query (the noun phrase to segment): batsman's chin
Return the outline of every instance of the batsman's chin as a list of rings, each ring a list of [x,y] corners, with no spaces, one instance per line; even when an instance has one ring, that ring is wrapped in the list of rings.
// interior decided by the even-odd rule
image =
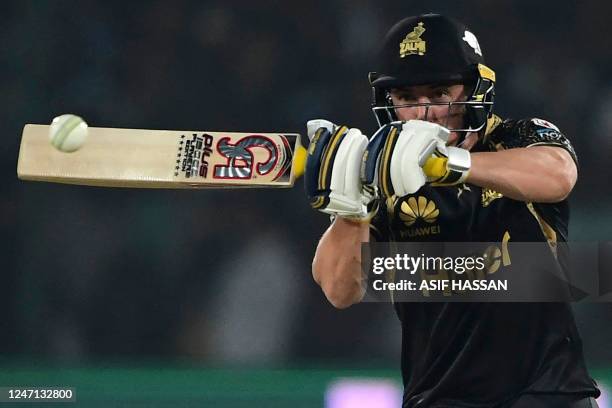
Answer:
[[[469,150],[475,145],[478,140],[478,132],[468,132],[462,142],[460,133],[456,132],[452,132],[449,134],[449,138],[446,144],[447,146],[460,147]]]

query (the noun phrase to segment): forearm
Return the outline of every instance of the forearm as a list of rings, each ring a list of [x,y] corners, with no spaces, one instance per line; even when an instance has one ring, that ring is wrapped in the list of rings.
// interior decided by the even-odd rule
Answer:
[[[504,150],[496,152],[478,152],[471,155],[472,164],[470,172],[466,182],[497,191],[505,196],[516,200],[528,202],[557,202],[566,198],[573,188],[576,181],[577,173],[576,166],[568,153],[561,148],[548,146],[535,146],[535,147]]]
[[[363,277],[361,269],[361,243],[369,241],[369,227],[367,223],[360,223],[346,220],[338,217],[323,235],[318,245],[313,262],[312,269],[314,280],[320,285],[328,300],[337,308],[345,308],[361,300],[364,292],[363,283]]]

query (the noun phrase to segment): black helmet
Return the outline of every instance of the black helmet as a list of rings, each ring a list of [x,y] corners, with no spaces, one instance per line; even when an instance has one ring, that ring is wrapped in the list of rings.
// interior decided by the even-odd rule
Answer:
[[[481,49],[475,36],[467,27],[453,19],[437,14],[424,14],[403,19],[392,27],[385,38],[379,57],[379,64],[376,72],[370,72],[369,80],[373,90],[373,111],[380,127],[397,119],[389,92],[393,88],[429,84],[452,84],[461,83],[468,86],[469,93],[467,101],[442,103],[446,105],[465,105],[464,129],[451,129],[455,131],[471,131],[475,132],[483,130],[492,112],[494,95],[495,73],[485,65]],[[402,106],[418,105],[411,104]]]

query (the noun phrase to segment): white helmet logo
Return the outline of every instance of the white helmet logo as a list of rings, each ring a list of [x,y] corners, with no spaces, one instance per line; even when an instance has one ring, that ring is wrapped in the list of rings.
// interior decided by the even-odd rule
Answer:
[[[474,50],[478,55],[482,56],[482,53],[477,39],[474,34],[466,30],[464,33],[464,37],[462,39],[468,43]]]

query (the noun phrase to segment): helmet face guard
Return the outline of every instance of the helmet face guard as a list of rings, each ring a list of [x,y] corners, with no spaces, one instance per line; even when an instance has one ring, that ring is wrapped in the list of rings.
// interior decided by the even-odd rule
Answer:
[[[398,121],[396,108],[410,108],[425,107],[425,121],[429,116],[429,111],[431,107],[447,106],[446,123],[439,123],[448,128],[448,123],[451,117],[458,115],[463,115],[463,126],[459,128],[449,128],[450,131],[459,132],[481,132],[486,128],[487,120],[492,114],[494,99],[495,72],[483,64],[479,64],[474,68],[476,80],[471,92],[467,99],[463,101],[420,103],[413,103],[398,105],[394,105],[391,99],[390,90],[396,87],[384,88],[376,85],[375,81],[383,75],[371,71],[369,75],[373,98],[372,110],[380,127],[391,122]],[[459,84],[464,81],[452,81]]]

